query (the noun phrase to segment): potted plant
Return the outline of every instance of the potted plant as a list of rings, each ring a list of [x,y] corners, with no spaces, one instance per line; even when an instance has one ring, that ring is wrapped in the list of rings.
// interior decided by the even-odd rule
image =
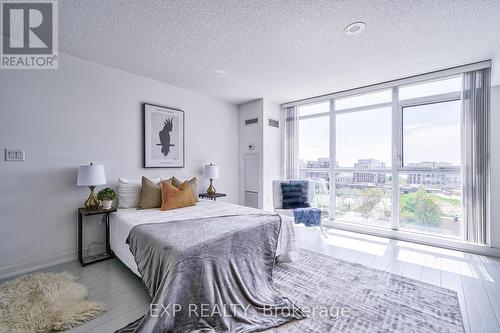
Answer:
[[[116,193],[113,189],[109,188],[105,188],[98,192],[97,197],[98,200],[101,201],[103,210],[104,209],[110,209],[112,206],[112,202],[116,197]]]

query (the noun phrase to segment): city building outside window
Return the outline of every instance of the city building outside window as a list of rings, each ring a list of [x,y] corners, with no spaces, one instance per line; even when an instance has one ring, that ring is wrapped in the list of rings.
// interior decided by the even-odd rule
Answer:
[[[398,86],[383,90],[299,106],[299,129],[298,133],[299,151],[299,178],[312,180],[315,187],[315,206],[323,209],[324,215],[339,221],[385,228],[397,229],[463,239],[462,163],[461,118],[461,98],[462,76],[456,76],[405,86]]]

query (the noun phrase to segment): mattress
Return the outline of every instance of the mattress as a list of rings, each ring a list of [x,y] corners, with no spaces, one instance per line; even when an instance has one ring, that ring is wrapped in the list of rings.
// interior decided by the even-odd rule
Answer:
[[[133,272],[137,275],[140,276],[134,259],[126,242],[132,228],[137,225],[148,223],[158,223],[209,217],[215,217],[229,215],[244,215],[261,213],[274,214],[272,213],[248,207],[218,201],[206,200],[201,200],[194,206],[187,207],[166,211],[161,211],[158,209],[153,209],[137,210],[136,208],[124,209],[120,209],[110,215],[110,244],[111,248],[117,257]],[[277,255],[279,261],[283,262],[292,260],[297,250],[292,217],[286,216],[281,216],[283,222],[279,238]]]

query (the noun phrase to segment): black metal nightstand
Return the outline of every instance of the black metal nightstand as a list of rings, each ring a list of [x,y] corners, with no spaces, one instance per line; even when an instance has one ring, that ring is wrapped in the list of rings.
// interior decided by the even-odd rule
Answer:
[[[222,197],[226,197],[226,194],[222,193],[209,194],[207,193],[200,193],[199,196],[200,198],[204,198],[216,201],[216,199]]]
[[[114,257],[111,250],[110,246],[109,237],[109,215],[111,212],[115,212],[118,210],[116,208],[106,209],[88,210],[83,207],[78,209],[78,259],[83,267],[92,263],[98,262],[109,259]],[[106,251],[105,253],[87,258],[83,258],[82,239],[83,235],[82,234],[83,216],[88,216],[99,215],[101,214],[105,214],[106,228]]]

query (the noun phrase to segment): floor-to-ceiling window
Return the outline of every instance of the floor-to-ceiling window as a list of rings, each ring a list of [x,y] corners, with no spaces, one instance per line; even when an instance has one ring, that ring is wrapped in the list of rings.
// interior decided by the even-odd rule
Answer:
[[[392,91],[389,89],[372,93],[359,95],[333,100],[334,106],[332,115],[335,126],[335,148],[334,152],[336,162],[333,169],[334,173],[335,193],[335,211],[331,211],[337,220],[342,221],[386,227],[391,227],[392,204],[391,179],[392,160],[391,156],[392,100]]]
[[[399,129],[401,136],[398,147],[400,151],[401,160],[398,173],[399,187],[399,229],[427,233],[457,238],[462,238],[463,207],[462,198],[462,143],[461,89],[462,83],[461,76],[399,88],[399,103],[400,124]]]
[[[346,95],[324,101],[298,106],[299,178],[314,180],[317,205],[335,221],[463,239],[463,153],[462,74],[446,77],[405,85],[398,85],[360,94]]]
[[[298,150],[298,158],[299,178],[312,180],[311,184],[315,187],[314,206],[323,209],[323,216],[328,216],[329,200],[329,192],[330,180],[329,176],[330,166],[329,150],[330,146],[329,139],[330,128],[329,124],[330,118],[330,102],[321,103],[305,105],[298,108],[299,129],[298,134],[299,149]]]

